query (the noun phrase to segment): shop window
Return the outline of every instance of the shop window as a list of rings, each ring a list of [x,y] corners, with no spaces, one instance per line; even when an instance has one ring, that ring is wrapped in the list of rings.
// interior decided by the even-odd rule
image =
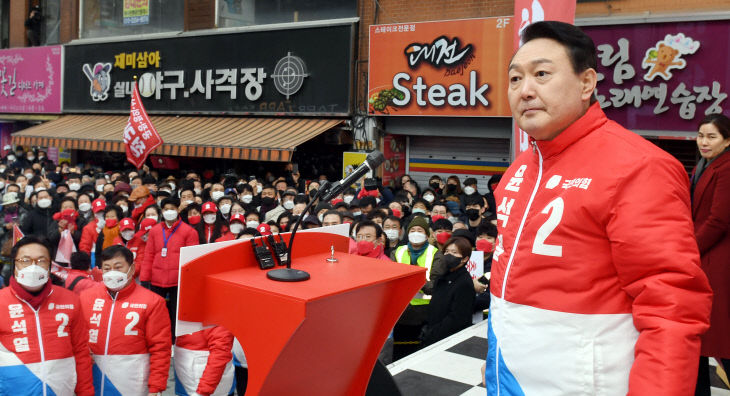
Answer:
[[[217,0],[218,14],[218,27],[233,27],[294,22],[334,19],[352,17],[357,17],[357,0]]]
[[[178,0],[83,0],[80,19],[81,25],[81,38],[89,38],[133,35],[177,31],[182,31],[184,24],[184,1]]]
[[[61,0],[43,0],[40,2],[41,10],[41,36],[40,45],[51,45],[60,43],[60,39],[59,35],[60,29],[60,4]]]

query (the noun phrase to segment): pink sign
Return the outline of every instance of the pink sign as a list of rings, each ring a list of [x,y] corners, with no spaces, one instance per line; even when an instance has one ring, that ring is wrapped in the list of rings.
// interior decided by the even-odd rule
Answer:
[[[62,46],[53,46],[22,48],[0,50],[0,113],[61,113],[61,90]]]

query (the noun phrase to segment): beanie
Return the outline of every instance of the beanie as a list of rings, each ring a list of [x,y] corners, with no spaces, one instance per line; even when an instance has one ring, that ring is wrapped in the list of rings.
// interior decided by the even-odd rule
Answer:
[[[427,236],[430,236],[430,230],[429,228],[427,219],[423,216],[416,215],[411,221],[408,226],[407,231],[407,233],[410,233],[411,228],[415,227],[413,226],[418,226],[422,227],[425,231]]]

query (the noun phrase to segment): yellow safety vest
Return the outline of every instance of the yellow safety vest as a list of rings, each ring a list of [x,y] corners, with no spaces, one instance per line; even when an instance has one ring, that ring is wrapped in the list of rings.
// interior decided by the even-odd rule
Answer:
[[[429,244],[426,250],[417,260],[416,264],[421,267],[426,268],[426,280],[430,281],[430,271],[435,255],[439,249]],[[397,262],[407,264],[411,264],[411,257],[407,245],[402,245],[396,249],[395,255],[394,255]],[[432,296],[424,294],[421,289],[410,302],[411,305],[422,305],[429,304],[431,297]]]

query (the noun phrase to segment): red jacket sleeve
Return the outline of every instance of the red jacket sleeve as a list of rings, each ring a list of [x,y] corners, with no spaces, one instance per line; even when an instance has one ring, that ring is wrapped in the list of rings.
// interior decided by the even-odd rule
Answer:
[[[191,227],[189,227],[189,231],[184,246],[194,246],[199,244],[199,236],[195,230]]]
[[[213,393],[219,384],[227,364],[232,361],[233,333],[220,326],[215,327],[203,330],[208,344],[209,355],[206,366],[197,388],[196,392],[201,395],[209,395]]]
[[[714,188],[714,197],[710,209],[710,213],[706,220],[700,224],[696,224],[695,234],[699,248],[700,253],[703,254],[711,248],[720,240],[724,237],[730,227],[730,205],[728,205],[728,199],[730,199],[730,175],[728,172],[730,167],[718,168],[715,174],[716,182]]]
[[[92,363],[91,353],[88,344],[89,333],[88,328],[81,309],[81,305],[79,297],[73,293],[74,301],[74,305],[79,308],[74,311],[71,334],[72,338],[72,345],[76,368],[76,372],[77,380],[75,390],[75,394],[81,396],[93,396],[95,393],[93,384]]]
[[[634,352],[635,359],[630,372],[628,395],[688,395],[694,391],[700,349],[700,336],[708,329],[712,294],[707,278],[699,266],[699,256],[693,233],[687,177],[680,165],[673,158],[638,158],[637,165],[618,183],[606,229],[611,245],[613,260],[621,286],[632,299],[632,313],[634,324],[639,333]]]
[[[154,226],[153,229],[149,231],[149,235],[146,247],[144,253],[144,257],[140,271],[140,281],[150,281],[151,279],[152,266],[157,248],[156,246],[157,238],[155,233],[156,229]]]
[[[145,334],[150,358],[149,376],[148,385],[150,393],[162,392],[166,389],[170,364],[172,343],[171,338],[171,326],[168,311],[165,305],[164,301],[161,297],[155,299],[151,306],[146,322]]]
[[[94,220],[88,224],[83,228],[82,233],[81,239],[79,243],[79,250],[90,254],[93,245],[97,238],[98,234],[96,231],[96,226],[97,222]]]

